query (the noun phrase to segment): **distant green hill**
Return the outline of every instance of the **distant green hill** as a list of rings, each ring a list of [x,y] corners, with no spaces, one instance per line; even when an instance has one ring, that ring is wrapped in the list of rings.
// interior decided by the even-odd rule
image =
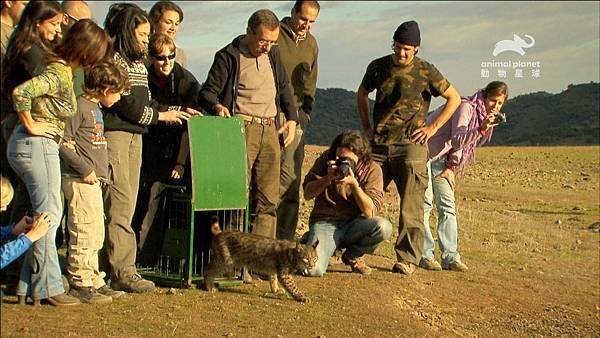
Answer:
[[[306,136],[308,144],[327,145],[332,141],[334,137],[342,131],[348,129],[360,129],[360,124],[358,114],[356,107],[356,92],[338,88],[330,88],[328,89],[317,89],[314,113]]]
[[[519,96],[509,100],[502,109],[508,113],[508,123],[496,128],[491,144],[496,145],[595,145],[600,144],[600,83],[589,83],[585,84],[571,85],[564,91],[558,94],[551,94],[544,92],[533,93]]]
[[[586,84],[570,85],[566,90],[558,94],[552,94],[541,92],[522,95],[511,99],[506,103],[503,109],[508,115],[508,122],[495,130],[491,145],[595,145],[600,144],[600,83],[588,83]],[[317,89],[315,113],[307,133],[307,144],[327,145],[340,132],[346,129],[361,129],[356,106],[356,92],[338,88],[329,89]]]

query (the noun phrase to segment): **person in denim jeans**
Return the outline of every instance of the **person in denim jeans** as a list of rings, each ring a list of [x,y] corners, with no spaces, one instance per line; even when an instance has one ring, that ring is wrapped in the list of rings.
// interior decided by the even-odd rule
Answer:
[[[13,103],[21,124],[17,126],[9,140],[8,147],[8,162],[27,187],[33,210],[37,214],[48,212],[52,222],[50,229],[46,235],[33,244],[32,249],[25,258],[17,290],[20,303],[24,303],[26,294],[30,294],[35,303],[45,299],[54,306],[74,305],[81,303],[76,299],[66,295],[63,286],[56,248],[55,237],[63,209],[60,193],[61,189],[61,177],[59,155],[59,144],[61,140],[66,118],[72,116],[76,110],[76,98],[73,90],[72,71],[74,67],[89,68],[109,55],[111,43],[107,33],[91,20],[81,20],[72,27],[54,51],[41,74],[17,86],[13,92]],[[90,44],[96,47],[89,50]]]
[[[395,247],[397,261],[392,268],[392,272],[408,275],[413,274],[422,255],[423,245],[423,203],[428,180],[427,171],[428,150],[426,142],[452,115],[460,103],[460,96],[456,90],[435,66],[427,61],[416,56],[420,49],[421,42],[419,25],[414,21],[408,21],[401,24],[394,33],[391,47],[393,54],[376,59],[369,64],[357,93],[357,106],[363,131],[371,141],[377,162],[382,166],[384,181],[394,180],[398,192],[400,204],[398,236]],[[432,97],[442,96],[447,101],[442,111],[435,120],[425,123],[426,116]],[[369,92],[377,91],[372,115],[373,124],[370,120]]]
[[[23,182],[9,165],[7,149],[9,138],[20,121],[12,105],[12,92],[20,84],[40,74],[44,65],[43,61],[59,38],[59,32],[57,28],[63,17],[59,1],[31,1],[27,3],[16,1],[12,7],[25,6],[14,30],[10,35],[7,48],[2,57],[2,90],[0,94],[0,113],[2,141],[0,151],[0,170],[10,178],[15,190],[15,197],[7,211],[11,223],[18,222],[31,208],[31,204],[27,190]],[[6,26],[2,26],[2,35],[7,34]]]
[[[460,272],[464,272],[469,269],[462,261],[458,252],[456,207],[454,194],[455,186],[455,171],[464,172],[466,165],[474,160],[474,151],[476,146],[484,143],[490,139],[494,127],[504,120],[503,116],[498,117],[500,109],[507,98],[507,86],[504,82],[494,81],[470,97],[464,98],[451,119],[441,127],[438,131],[428,142],[430,154],[430,159],[428,163],[429,177],[424,206],[424,249],[419,266],[428,270],[438,271],[443,269]],[[429,225],[429,215],[433,208],[434,200],[438,214],[438,239],[442,261],[441,265],[434,259],[434,249],[435,243]],[[428,116],[427,120],[434,120],[441,112],[441,107]]]
[[[309,219],[310,229],[307,236],[307,244],[312,245],[318,242],[316,249],[318,258],[315,267],[308,271],[308,275],[319,277],[325,273],[331,256],[339,248],[346,248],[341,260],[351,267],[353,272],[367,275],[371,273],[371,268],[361,259],[364,254],[371,254],[381,242],[390,238],[392,229],[391,223],[387,219],[375,216],[376,211],[383,205],[383,180],[382,171],[378,164],[371,160],[371,153],[369,143],[359,131],[349,130],[337,136],[328,150],[318,158],[305,178],[303,186],[306,200],[315,198],[315,204]]]

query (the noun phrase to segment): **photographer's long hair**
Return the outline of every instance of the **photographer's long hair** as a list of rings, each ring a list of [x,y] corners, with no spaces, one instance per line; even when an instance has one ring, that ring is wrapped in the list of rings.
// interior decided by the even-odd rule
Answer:
[[[336,152],[339,147],[344,147],[349,149],[358,156],[359,160],[358,165],[368,164],[372,161],[371,154],[371,148],[368,141],[360,131],[356,130],[347,130],[335,137],[327,151],[327,159],[336,159]]]

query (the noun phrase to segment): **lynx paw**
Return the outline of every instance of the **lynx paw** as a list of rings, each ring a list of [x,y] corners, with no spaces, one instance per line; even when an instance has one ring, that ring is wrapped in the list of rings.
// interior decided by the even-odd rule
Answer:
[[[286,291],[285,290],[281,288],[279,288],[275,289],[276,290],[271,289],[271,293],[275,295],[285,295],[286,293]]]
[[[299,302],[304,303],[310,303],[310,299],[304,296],[293,296],[294,299]]]
[[[205,284],[204,283],[203,289],[208,292],[210,293],[214,293],[218,292],[218,289],[213,285],[214,286],[209,286]]]

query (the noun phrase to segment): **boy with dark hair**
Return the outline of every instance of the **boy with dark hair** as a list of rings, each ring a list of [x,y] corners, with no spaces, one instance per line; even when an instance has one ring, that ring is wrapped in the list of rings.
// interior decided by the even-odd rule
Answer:
[[[112,299],[121,296],[124,292],[112,290],[103,280],[105,273],[98,270],[98,253],[104,243],[104,211],[101,185],[106,181],[108,172],[107,142],[104,136],[104,123],[100,105],[109,107],[119,100],[122,92],[126,89],[128,76],[122,68],[111,62],[103,62],[90,69],[86,75],[83,95],[78,98],[76,114],[66,122],[64,137],[66,142],[61,145],[60,154],[63,161],[62,189],[68,204],[68,226],[70,237],[68,245],[68,279],[71,286],[70,295],[88,303],[110,303]]]

